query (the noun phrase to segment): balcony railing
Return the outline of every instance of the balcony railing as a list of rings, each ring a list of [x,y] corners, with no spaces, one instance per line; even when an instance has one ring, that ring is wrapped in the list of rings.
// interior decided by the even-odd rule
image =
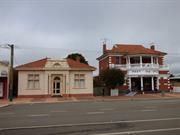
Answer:
[[[154,69],[165,70],[169,70],[169,67],[166,65],[162,65],[151,63],[141,63],[143,64],[137,63],[139,64],[112,64],[111,63],[110,68],[122,69],[122,70],[137,69]]]
[[[132,69],[128,70],[127,74],[130,75],[158,75],[159,74],[159,70],[157,69],[149,69],[145,68],[141,68],[139,69]]]
[[[169,69],[168,65],[159,65],[159,70],[169,70]]]

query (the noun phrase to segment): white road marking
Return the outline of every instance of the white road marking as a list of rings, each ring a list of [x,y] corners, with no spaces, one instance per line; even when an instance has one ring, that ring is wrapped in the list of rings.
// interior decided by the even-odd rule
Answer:
[[[118,135],[131,134],[147,133],[158,132],[171,131],[180,130],[180,126],[179,128],[172,128],[158,129],[146,130],[132,131],[118,132],[112,133],[108,133],[96,134],[92,134],[95,135]]]
[[[67,112],[68,111],[60,110],[53,110],[50,112],[55,113]]]
[[[158,107],[156,106],[148,106],[144,108],[148,109],[154,109]]]
[[[98,110],[105,111],[110,111],[114,109],[112,108],[103,108]]]
[[[5,111],[4,113],[0,113],[0,115],[13,115],[15,113],[11,112],[7,112],[7,114]]]
[[[40,117],[45,116],[49,116],[49,114],[32,114],[27,116],[32,117]]]
[[[156,109],[146,109],[142,110],[139,110],[145,112],[157,111]]]
[[[103,112],[87,112],[88,115],[101,114],[105,113]]]
[[[111,124],[126,123],[133,123],[148,122],[163,121],[178,120],[180,120],[180,117],[175,117],[173,118],[169,118],[153,119],[149,119],[139,120],[135,120],[119,121],[114,121],[114,122],[112,121],[100,122],[84,123],[67,124],[48,125],[30,126],[18,127],[14,127],[0,128],[0,131],[5,130],[9,130],[24,129],[30,129],[45,128],[58,127],[62,127],[77,126],[81,126],[96,125]]]

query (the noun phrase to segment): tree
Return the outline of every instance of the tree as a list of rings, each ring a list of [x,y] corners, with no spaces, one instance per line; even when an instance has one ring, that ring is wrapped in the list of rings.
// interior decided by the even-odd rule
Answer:
[[[114,89],[115,87],[122,86],[124,83],[124,74],[121,70],[117,69],[109,69],[105,70],[105,71],[101,73],[101,78],[105,85],[107,87],[111,89]]]
[[[97,76],[93,77],[93,86],[96,87],[102,87],[103,85],[103,83],[101,79],[100,80],[100,76]]]
[[[74,53],[70,54],[66,57],[74,60],[79,60],[81,63],[88,64],[88,60],[87,62],[85,58],[82,54],[77,53]]]

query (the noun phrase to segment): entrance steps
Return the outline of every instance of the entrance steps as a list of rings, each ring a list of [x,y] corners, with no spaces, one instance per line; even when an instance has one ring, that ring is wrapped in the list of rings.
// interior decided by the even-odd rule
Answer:
[[[127,94],[125,95],[128,96],[134,96],[138,93],[134,91],[132,91]]]

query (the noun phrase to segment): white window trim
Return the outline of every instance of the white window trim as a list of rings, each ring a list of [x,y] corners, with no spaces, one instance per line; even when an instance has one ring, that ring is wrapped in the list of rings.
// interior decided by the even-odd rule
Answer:
[[[74,83],[74,84],[73,88],[76,89],[85,89],[86,87],[86,79],[85,74],[79,74],[74,74],[74,80],[73,79]],[[83,84],[84,82],[84,84],[81,88],[80,81],[81,80],[84,80]],[[75,80],[78,81],[78,86],[75,85]],[[81,75],[85,76],[83,78],[83,79],[80,78]],[[78,78],[75,77],[77,75],[78,75]]]
[[[40,75],[39,74],[28,74],[27,79],[27,89],[30,90],[40,90]],[[33,81],[33,88],[30,88],[29,85],[29,81]],[[35,81],[38,81],[39,85],[38,83],[38,88],[35,88]],[[32,75],[33,77],[33,79],[29,79],[29,76]],[[35,76],[38,75],[38,79],[35,79]]]

